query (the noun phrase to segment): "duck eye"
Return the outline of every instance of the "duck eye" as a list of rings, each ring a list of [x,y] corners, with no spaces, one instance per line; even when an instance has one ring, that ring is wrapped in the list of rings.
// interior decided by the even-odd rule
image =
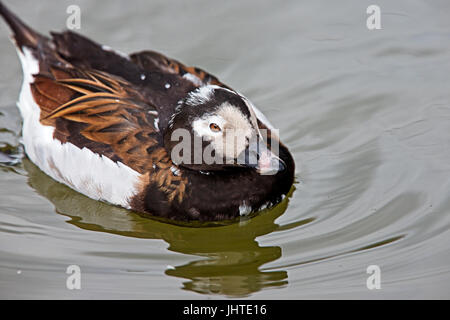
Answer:
[[[211,123],[209,126],[211,130],[211,131],[216,132],[222,131],[221,130],[221,128],[215,123]]]

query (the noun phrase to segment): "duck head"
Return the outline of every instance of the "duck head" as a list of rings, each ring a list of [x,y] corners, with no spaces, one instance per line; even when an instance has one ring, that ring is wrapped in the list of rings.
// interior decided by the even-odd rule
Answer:
[[[273,175],[285,169],[285,164],[277,155],[278,150],[277,145],[268,146],[265,132],[258,127],[258,120],[251,104],[245,97],[229,89],[214,85],[207,85],[198,88],[187,95],[185,99],[180,100],[175,112],[169,121],[168,128],[164,134],[164,143],[170,154],[172,161],[177,165],[192,170],[204,172],[228,172],[236,170],[255,170],[262,175]]]

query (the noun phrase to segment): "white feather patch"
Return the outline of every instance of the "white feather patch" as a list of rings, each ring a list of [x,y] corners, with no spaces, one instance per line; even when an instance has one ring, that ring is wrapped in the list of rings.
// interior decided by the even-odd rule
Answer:
[[[209,101],[210,100],[216,86],[209,85],[205,85],[205,86],[200,87],[193,91],[189,93],[189,94],[186,100],[186,104],[193,107],[199,105],[203,104]]]
[[[155,129],[159,132],[160,131],[159,126],[159,118],[155,118],[154,121],[154,125]]]
[[[95,153],[85,147],[81,149],[70,143],[63,143],[53,138],[54,128],[50,126],[45,126],[40,123],[40,108],[35,102],[31,92],[30,85],[34,80],[32,75],[38,73],[39,69],[38,62],[25,46],[23,52],[17,51],[21,60],[24,73],[24,79],[18,104],[23,120],[23,143],[27,154],[31,161],[47,174],[56,180],[69,186],[79,192],[93,199],[106,201],[130,209],[129,199],[138,192],[137,186],[139,181],[140,174],[122,163],[113,161],[108,158]]]
[[[120,51],[114,49],[106,45],[102,45],[102,47],[101,47],[103,50],[115,53],[120,56],[128,60],[130,60],[129,56],[126,54]],[[144,78],[145,80],[145,77]]]
[[[195,85],[199,86],[202,85],[202,80],[196,76],[190,73],[185,73],[183,76],[183,78],[191,82]]]
[[[245,216],[251,213],[252,209],[250,205],[249,207],[244,200],[243,202],[239,207],[239,212],[240,216]]]

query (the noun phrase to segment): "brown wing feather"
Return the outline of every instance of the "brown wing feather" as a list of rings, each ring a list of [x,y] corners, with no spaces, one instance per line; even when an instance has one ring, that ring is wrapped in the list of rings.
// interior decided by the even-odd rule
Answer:
[[[149,164],[146,149],[158,145],[159,134],[153,123],[155,115],[148,112],[155,109],[143,101],[141,96],[130,87],[123,80],[95,71],[83,71],[84,78],[65,77],[58,79],[53,79],[43,76],[37,76],[35,82],[31,85],[33,94],[36,101],[41,108],[41,122],[48,125],[55,125],[58,137],[64,137],[63,142],[69,141],[82,148],[87,140],[97,143],[102,147],[92,151],[119,159],[132,168],[140,172],[147,171]],[[106,148],[108,152],[104,152]]]
[[[59,75],[52,79],[46,76],[37,75],[34,82],[31,86],[35,100],[41,108],[41,122],[46,125],[51,125],[55,127],[55,137],[62,142],[70,142],[81,148],[86,147],[95,152],[108,157],[114,161],[118,161],[143,174],[142,184],[153,183],[167,195],[169,201],[176,199],[181,202],[185,189],[186,180],[177,172],[176,176],[171,170],[172,162],[162,144],[162,139],[158,130],[154,125],[156,116],[154,107],[144,102],[140,94],[131,88],[126,82],[119,78],[95,71],[71,72],[79,74],[77,79],[69,71],[53,70],[52,74]]]

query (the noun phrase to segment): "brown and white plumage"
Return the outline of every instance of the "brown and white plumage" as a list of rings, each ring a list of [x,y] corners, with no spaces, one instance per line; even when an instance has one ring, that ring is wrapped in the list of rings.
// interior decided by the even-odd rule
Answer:
[[[18,105],[23,118],[23,137],[26,153],[43,171],[55,179],[92,198],[155,215],[176,219],[220,220],[232,218],[278,202],[289,190],[293,182],[294,162],[284,145],[280,146],[280,160],[288,169],[271,176],[262,176],[254,170],[219,168],[179,166],[172,161],[167,136],[173,126],[182,126],[192,119],[203,119],[215,110],[217,105],[231,105],[231,117],[241,117],[252,130],[269,129],[269,139],[278,139],[265,119],[248,100],[203,70],[185,65],[153,51],[146,51],[124,56],[70,31],[51,33],[51,37],[42,36],[25,25],[0,3],[0,13],[11,27],[24,72],[24,81]],[[206,88],[209,96],[198,100],[193,99]],[[190,101],[191,107],[185,106]]]

